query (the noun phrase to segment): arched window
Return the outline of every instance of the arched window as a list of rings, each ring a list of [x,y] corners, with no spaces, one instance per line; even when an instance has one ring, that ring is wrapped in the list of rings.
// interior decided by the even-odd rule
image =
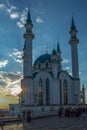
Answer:
[[[49,67],[49,63],[47,61],[45,65],[47,69]]]
[[[49,83],[49,79],[47,79],[46,82],[46,105],[50,105],[50,94]]]
[[[64,91],[64,104],[66,105],[68,102],[68,96],[67,85],[67,81],[65,79],[63,83]]]
[[[39,62],[38,66],[39,70],[41,68],[41,64]]]
[[[43,82],[41,78],[39,81],[39,84],[38,92],[39,100],[39,104],[40,106],[43,105]]]

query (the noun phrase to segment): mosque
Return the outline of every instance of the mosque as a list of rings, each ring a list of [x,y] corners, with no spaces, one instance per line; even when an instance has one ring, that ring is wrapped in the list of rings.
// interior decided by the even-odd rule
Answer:
[[[77,32],[78,32],[75,25],[74,18],[72,17],[70,32],[69,31],[70,37],[69,44],[71,48],[71,52],[72,68],[72,76],[65,70],[62,69],[62,60],[60,47],[58,42],[56,49],[53,49],[52,53],[51,54],[47,53],[44,54],[39,56],[35,61],[33,65],[32,64],[32,42],[34,38],[34,35],[32,31],[33,25],[31,18],[30,12],[28,12],[28,15],[25,26],[26,31],[24,35],[25,43],[24,42],[23,55],[23,78],[21,81],[21,86],[22,90],[21,95],[21,105],[23,110],[30,109],[32,106],[32,108],[35,106],[41,108],[42,106],[47,107],[53,106],[55,107],[61,105],[72,105],[79,104],[81,103],[80,98],[80,83],[79,72],[78,53],[78,46],[79,40],[77,37]]]

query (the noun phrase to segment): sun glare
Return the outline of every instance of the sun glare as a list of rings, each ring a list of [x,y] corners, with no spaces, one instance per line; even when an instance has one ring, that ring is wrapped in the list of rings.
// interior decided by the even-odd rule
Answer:
[[[11,89],[11,95],[16,96],[20,93],[22,89],[18,86],[16,86],[16,87]]]

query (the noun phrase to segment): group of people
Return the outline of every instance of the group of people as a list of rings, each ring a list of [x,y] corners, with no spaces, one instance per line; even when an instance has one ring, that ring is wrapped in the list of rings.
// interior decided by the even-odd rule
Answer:
[[[82,115],[82,118],[86,118],[87,112],[87,108],[80,108],[82,107],[75,108],[69,107],[65,108],[61,107],[58,109],[58,116],[61,117],[61,116],[68,117],[81,117]]]
[[[31,111],[28,110],[27,113],[24,111],[23,112],[23,120],[26,120],[27,122],[31,122]]]

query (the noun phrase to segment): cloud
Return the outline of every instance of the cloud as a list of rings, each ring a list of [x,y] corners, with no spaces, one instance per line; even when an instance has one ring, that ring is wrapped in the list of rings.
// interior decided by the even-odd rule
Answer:
[[[20,28],[24,27],[24,26],[21,22],[17,22],[17,26]]]
[[[6,11],[10,16],[11,19],[15,19],[19,18],[19,14],[20,14],[17,10],[16,6],[11,5],[7,0],[5,3],[1,3],[0,5],[0,9],[2,9]]]
[[[43,19],[42,21],[41,17],[38,16],[36,19],[36,22],[39,23],[43,23]]]
[[[14,19],[12,20],[17,19],[18,21],[17,22],[17,26],[20,28],[24,27],[24,25],[26,21],[27,14],[28,8],[26,8],[21,12],[19,12],[16,6],[10,4],[9,1],[5,1],[5,2],[0,4],[0,9],[2,9],[8,13],[11,19]]]
[[[17,21],[17,26],[20,28],[24,27],[25,22],[26,24],[27,13],[28,9],[26,7],[22,12],[22,14],[21,12],[19,18],[20,16],[20,18],[18,22]]]
[[[0,9],[5,9],[5,4],[0,3],[2,4],[0,4]]]
[[[6,67],[7,63],[8,65],[8,60],[6,60],[2,59],[1,61],[0,59],[0,68],[5,67]]]
[[[10,18],[13,19],[19,18],[19,13],[15,12],[10,14]]]
[[[65,67],[66,70],[69,70],[71,68],[69,67]]]
[[[0,94],[3,95],[16,95],[20,93],[21,91],[21,86],[20,88],[21,84],[21,80],[22,76],[21,72],[14,73],[10,72],[9,73],[7,72],[0,71]],[[15,89],[15,94],[14,92]]]
[[[17,49],[13,49],[13,52],[8,55],[13,58],[15,62],[22,63],[22,58],[23,52],[18,51]]]
[[[66,64],[70,62],[69,61],[68,59],[63,59],[62,63]]]
[[[19,18],[20,13],[18,11],[17,13],[17,8],[15,6],[7,5],[10,6],[6,8],[6,10],[10,16],[11,19],[15,19]]]
[[[7,1],[6,0],[5,4],[1,3],[3,4],[0,4],[0,9],[4,9],[9,15],[11,19],[16,19],[20,18],[20,13],[17,9],[17,7],[12,5]]]
[[[26,23],[27,11],[29,9],[25,8],[22,12],[22,14],[21,12],[19,18],[20,16],[20,18],[18,22],[17,21],[17,25],[19,28],[23,28],[25,23]]]

